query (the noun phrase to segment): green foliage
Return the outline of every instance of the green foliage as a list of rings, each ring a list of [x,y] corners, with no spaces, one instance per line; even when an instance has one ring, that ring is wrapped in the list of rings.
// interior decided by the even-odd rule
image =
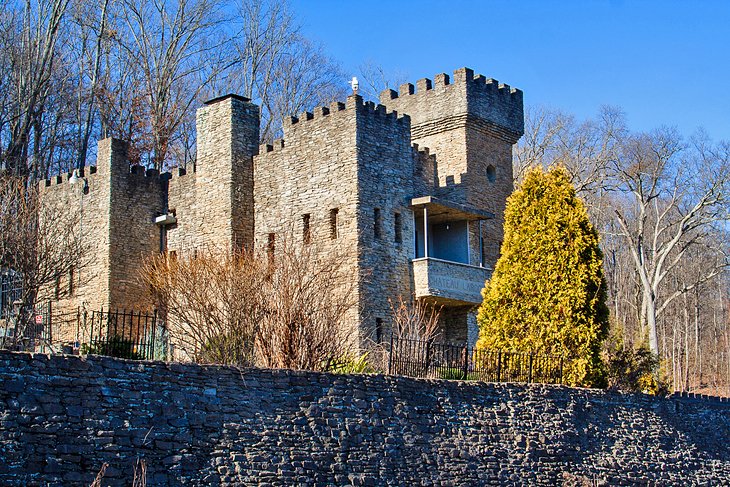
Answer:
[[[479,380],[479,375],[475,373],[464,372],[463,368],[453,367],[448,368],[439,368],[437,371],[438,377],[439,379],[454,380]]]
[[[571,385],[604,386],[605,372],[600,356],[601,346],[608,332],[608,315],[598,234],[590,222],[584,205],[577,196],[565,170],[556,166],[545,173],[540,167],[529,171],[521,186],[508,198],[505,213],[504,236],[501,253],[492,277],[486,284],[478,317],[481,335],[476,348],[561,355],[565,357],[564,382]]]
[[[144,356],[134,350],[134,344],[132,340],[116,335],[107,338],[105,342],[90,345],[86,344],[81,345],[81,354],[90,354],[107,356],[135,360],[143,360]]]
[[[326,369],[330,372],[338,374],[370,374],[378,372],[368,361],[368,353],[366,352],[358,357],[354,356],[345,356],[335,361]]]
[[[253,358],[252,339],[248,336],[235,333],[220,333],[210,337],[203,345],[198,353],[197,359],[198,363],[223,364],[242,366],[247,367],[253,365]]]
[[[668,392],[668,385],[659,379],[660,362],[658,356],[652,353],[645,344],[637,348],[625,347],[620,337],[608,341],[604,351],[604,361],[606,365],[608,388],[629,392],[643,392],[648,394],[663,395]]]

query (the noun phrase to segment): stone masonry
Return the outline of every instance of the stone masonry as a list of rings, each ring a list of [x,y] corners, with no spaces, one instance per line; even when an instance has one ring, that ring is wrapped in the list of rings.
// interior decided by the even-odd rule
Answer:
[[[115,140],[100,141],[97,165],[82,171],[87,190],[66,184],[69,175],[43,183],[46,194],[67,199],[71,208],[78,202],[82,215],[81,234],[93,241],[91,266],[83,271],[85,280],[71,292],[58,297],[57,309],[73,310],[77,307],[147,309],[152,306],[138,275],[145,259],[157,252],[194,253],[201,249],[230,250],[275,247],[277,242],[290,241],[297,245],[315,244],[324,249],[337,249],[347,256],[346,268],[357,284],[357,309],[351,314],[352,339],[364,346],[388,336],[391,323],[391,299],[416,295],[444,308],[442,330],[444,339],[459,343],[476,341],[473,309],[481,299],[478,292],[496,262],[502,238],[502,217],[505,201],[512,190],[512,148],[523,132],[522,92],[462,68],[451,76],[444,74],[402,86],[399,93],[386,89],[378,106],[353,93],[347,100],[284,120],[284,136],[270,145],[259,146],[259,108],[238,95],[226,95],[207,102],[197,113],[197,159],[192,168],[161,174],[128,165],[125,143]]]
[[[665,398],[559,386],[424,380],[378,375],[338,375],[286,370],[249,369],[154,362],[142,363],[102,357],[53,356],[0,351],[0,484],[10,486],[90,485],[103,463],[108,462],[103,486],[131,486],[134,466],[138,459],[147,462],[147,486],[325,485],[727,485],[730,474],[730,403],[720,399],[676,397]]]

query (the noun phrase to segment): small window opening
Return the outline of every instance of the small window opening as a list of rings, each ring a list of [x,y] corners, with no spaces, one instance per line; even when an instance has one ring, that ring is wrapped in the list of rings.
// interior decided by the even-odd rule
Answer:
[[[338,208],[330,209],[330,235],[332,239],[338,239]]]
[[[69,268],[69,273],[68,280],[69,278],[68,287],[68,295],[73,297],[74,293],[74,270],[72,267],[70,270]]]
[[[269,233],[268,236],[267,249],[267,253],[269,264],[273,264],[274,259],[275,245],[275,233]]]
[[[401,214],[397,212],[395,213],[394,214],[394,222],[395,238],[395,242],[398,243],[402,243],[402,225]]]
[[[382,235],[382,225],[381,210],[378,208],[374,208],[374,239],[380,239]]]
[[[383,319],[381,318],[376,318],[376,326],[375,330],[376,340],[377,343],[382,343],[383,335]]]
[[[496,169],[493,165],[489,164],[486,171],[488,181],[493,184],[496,180]]]
[[[304,244],[310,244],[311,240],[310,214],[305,214],[302,216],[303,234],[303,240]]]

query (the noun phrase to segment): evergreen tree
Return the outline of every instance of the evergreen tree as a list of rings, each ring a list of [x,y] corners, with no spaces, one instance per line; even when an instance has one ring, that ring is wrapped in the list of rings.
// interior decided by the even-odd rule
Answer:
[[[478,317],[481,335],[476,348],[545,354],[561,354],[565,359],[563,382],[574,385],[603,386],[605,373],[600,357],[601,344],[608,334],[608,312],[598,234],[590,222],[584,205],[578,197],[564,168],[555,167],[546,172],[537,167],[527,174],[521,186],[508,199],[505,213],[504,236],[501,253],[492,277],[486,284]]]

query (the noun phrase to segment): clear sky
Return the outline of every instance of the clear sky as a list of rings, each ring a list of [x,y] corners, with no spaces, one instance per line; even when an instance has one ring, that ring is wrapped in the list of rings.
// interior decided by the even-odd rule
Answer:
[[[402,71],[414,84],[417,79],[467,66],[482,74],[523,90],[526,104],[552,106],[583,117],[593,116],[602,104],[614,105],[624,109],[632,130],[648,130],[663,125],[675,126],[687,136],[702,126],[713,139],[730,139],[730,0],[674,0],[492,1],[426,0],[404,1],[292,0],[292,5],[307,36],[322,43],[329,55],[341,62],[348,74],[357,75],[357,66],[368,59],[388,70]]]

